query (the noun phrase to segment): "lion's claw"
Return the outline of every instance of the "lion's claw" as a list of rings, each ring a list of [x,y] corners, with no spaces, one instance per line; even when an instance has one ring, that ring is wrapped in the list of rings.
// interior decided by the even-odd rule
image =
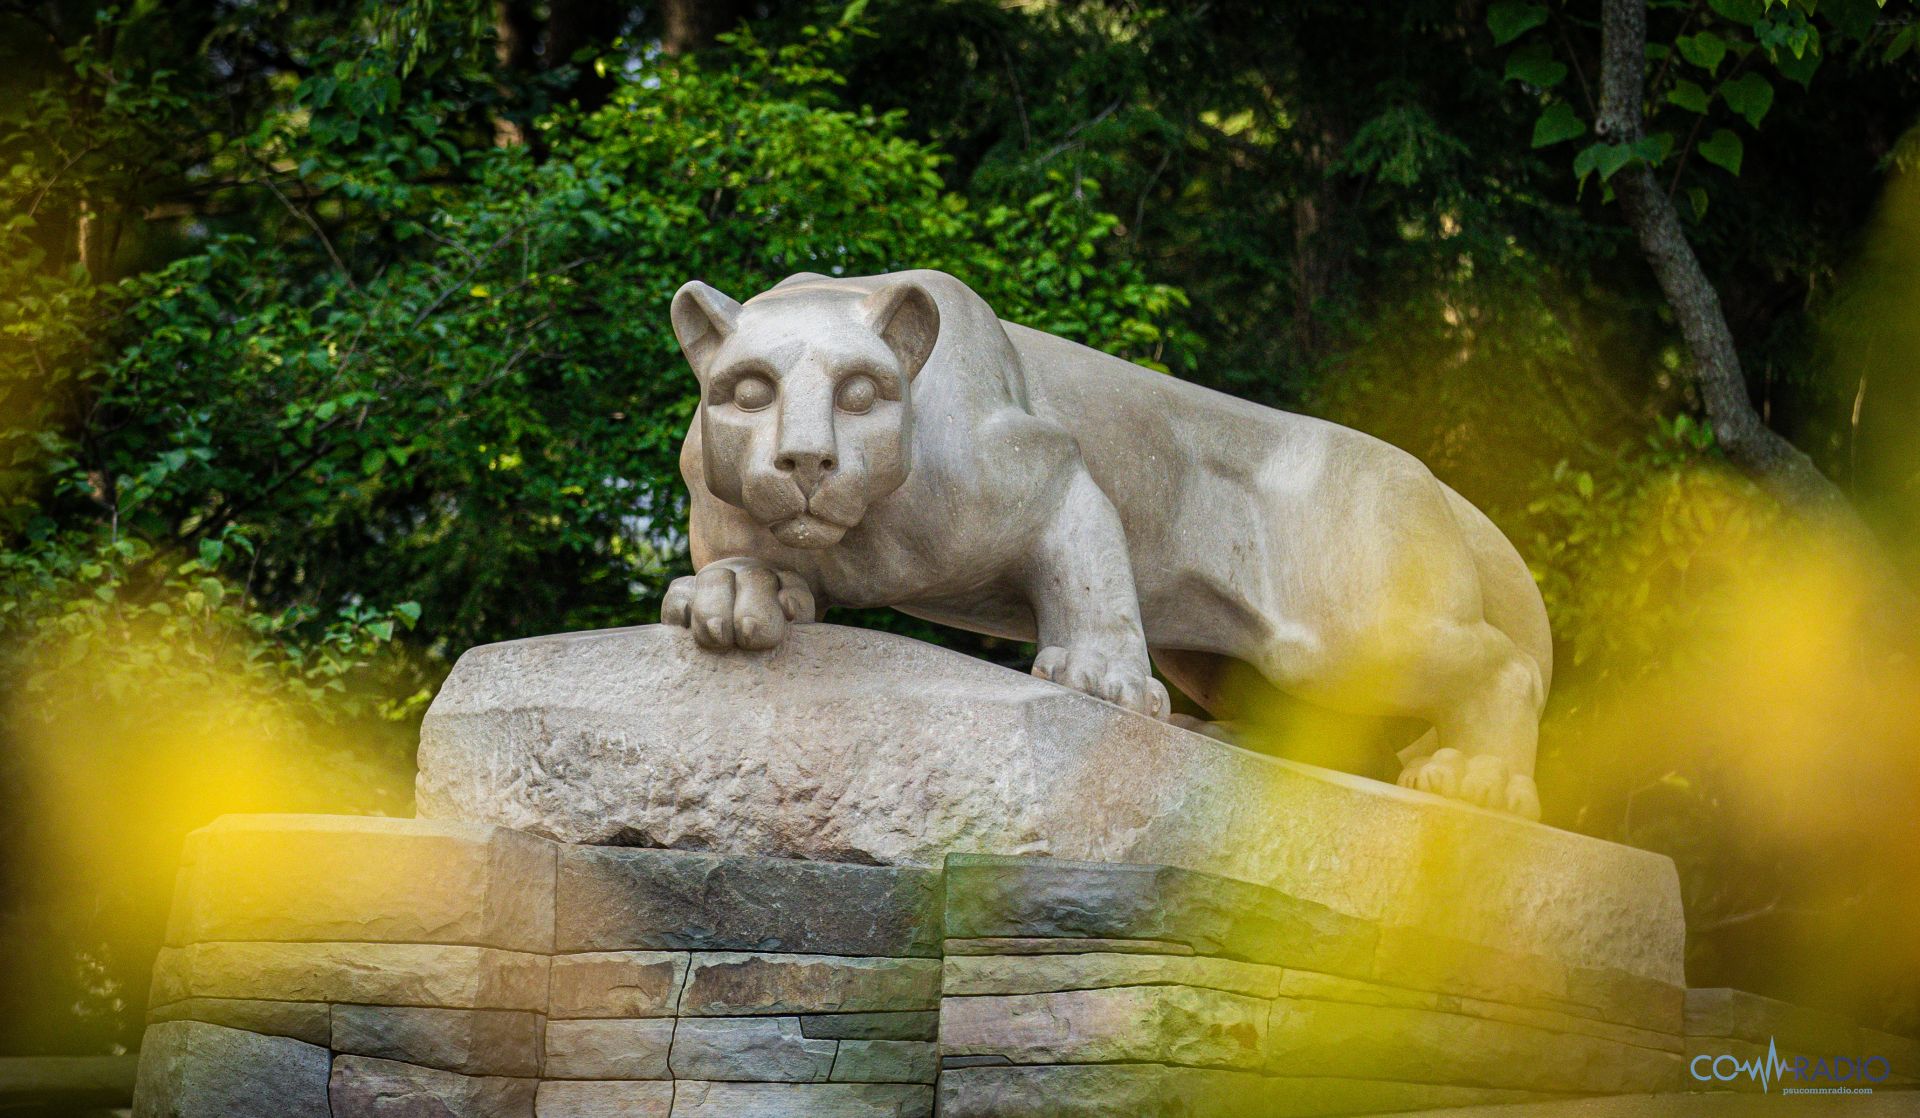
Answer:
[[[799,577],[750,560],[730,560],[708,565],[697,574],[675,579],[662,601],[661,622],[688,628],[702,648],[764,650],[776,647],[785,637],[791,623],[813,621],[814,605],[811,592]]]
[[[1157,719],[1165,719],[1171,705],[1165,687],[1143,667],[1135,667],[1118,658],[1092,651],[1049,646],[1042,649],[1035,660],[1031,674]]]
[[[1407,764],[1397,780],[1400,785],[1514,814],[1530,820],[1538,820],[1540,813],[1537,788],[1531,776],[1513,771],[1505,759],[1490,755],[1467,756],[1457,749],[1443,748],[1426,757],[1416,759]]]

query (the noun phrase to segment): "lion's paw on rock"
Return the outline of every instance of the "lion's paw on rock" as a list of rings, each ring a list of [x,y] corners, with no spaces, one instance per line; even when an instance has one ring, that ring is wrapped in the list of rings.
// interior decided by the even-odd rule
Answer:
[[[763,564],[713,564],[696,574],[675,579],[663,600],[661,616],[663,623],[687,627],[701,646],[712,649],[766,650],[777,646],[785,637],[791,622],[812,620],[813,606],[811,595],[800,581]]]
[[[1472,803],[1495,810],[1507,812],[1536,821],[1541,815],[1537,787],[1531,776],[1513,771],[1506,759],[1491,755],[1467,756],[1457,749],[1441,748],[1430,755],[1410,762],[1397,779],[1400,785]]]
[[[1049,646],[1040,650],[1031,672],[1037,677],[1060,684],[1156,719],[1165,719],[1172,705],[1164,686],[1145,669],[1129,665],[1122,659],[1091,650]]]

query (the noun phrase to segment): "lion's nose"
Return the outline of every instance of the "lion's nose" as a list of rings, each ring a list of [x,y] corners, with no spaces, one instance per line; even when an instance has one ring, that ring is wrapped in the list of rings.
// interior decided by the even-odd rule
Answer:
[[[803,493],[810,496],[823,477],[835,468],[837,460],[829,453],[803,452],[789,451],[778,456],[775,463],[778,469],[793,476]]]

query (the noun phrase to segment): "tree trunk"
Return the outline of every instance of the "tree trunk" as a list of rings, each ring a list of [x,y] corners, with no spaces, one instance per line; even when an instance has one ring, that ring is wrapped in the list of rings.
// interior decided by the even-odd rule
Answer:
[[[1766,425],[1753,405],[1720,300],[1683,231],[1675,204],[1644,164],[1637,164],[1619,172],[1610,183],[1673,312],[1692,360],[1691,374],[1719,446],[1733,465],[1794,511],[1857,520],[1843,493],[1796,446]],[[1601,102],[1596,131],[1610,143],[1634,143],[1642,137],[1646,32],[1646,0],[1604,0],[1602,16]]]
[[[699,50],[711,45],[717,35],[733,29],[747,12],[747,0],[662,0],[657,6],[662,25],[661,40],[663,48],[668,54],[677,55]]]

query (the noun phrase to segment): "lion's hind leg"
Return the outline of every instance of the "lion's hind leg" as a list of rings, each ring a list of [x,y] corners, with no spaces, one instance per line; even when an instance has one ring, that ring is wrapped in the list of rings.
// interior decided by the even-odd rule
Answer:
[[[1541,667],[1501,631],[1481,622],[1447,643],[1478,645],[1464,663],[1452,664],[1434,689],[1432,708],[1424,712],[1434,730],[1404,752],[1399,784],[1537,820],[1540,814],[1538,794],[1533,778],[1539,716],[1545,698]]]

